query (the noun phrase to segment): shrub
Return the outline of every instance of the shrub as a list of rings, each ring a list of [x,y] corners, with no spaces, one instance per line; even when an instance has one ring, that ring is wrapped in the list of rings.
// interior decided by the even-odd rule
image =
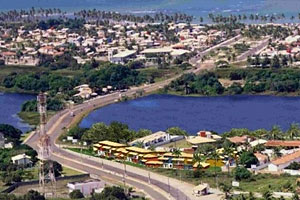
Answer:
[[[234,171],[234,175],[235,179],[239,181],[242,180],[250,179],[252,175],[251,172],[246,169],[247,168],[241,167],[237,167]]]
[[[73,190],[69,195],[70,198],[73,199],[79,199],[84,198],[84,196],[80,190]]]

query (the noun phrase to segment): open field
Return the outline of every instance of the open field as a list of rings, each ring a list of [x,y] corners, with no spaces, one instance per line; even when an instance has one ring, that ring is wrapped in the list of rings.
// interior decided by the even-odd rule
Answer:
[[[40,116],[38,112],[19,112],[18,115],[22,120],[30,125],[36,126],[37,125],[38,125],[40,120]],[[48,111],[47,114],[47,118],[49,119],[54,115],[55,115],[56,112],[52,111]]]

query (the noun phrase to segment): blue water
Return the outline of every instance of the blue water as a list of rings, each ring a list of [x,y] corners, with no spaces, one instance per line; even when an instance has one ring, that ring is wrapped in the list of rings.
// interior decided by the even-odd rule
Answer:
[[[22,122],[21,120],[17,115],[18,112],[20,112],[22,103],[25,101],[30,100],[35,98],[36,97],[32,95],[12,93],[1,93],[0,96],[0,124],[9,124],[25,132],[29,130],[30,130],[30,126],[27,124]]]
[[[184,97],[168,95],[151,95],[146,97],[134,100],[110,105],[94,111],[83,120],[80,125],[82,127],[89,127],[93,124],[99,122],[103,122],[107,124],[116,121],[128,124],[131,129],[138,130],[144,128],[154,131],[165,130],[170,127],[178,126],[192,134],[194,134],[200,130],[212,130],[221,133],[228,131],[232,128],[246,128],[253,130],[262,128],[269,129],[274,125],[279,125],[282,129],[286,130],[292,122],[300,123],[300,97],[253,96],[233,96],[211,97]]]
[[[257,13],[261,14],[284,13],[288,16],[293,14],[297,17],[300,10],[300,0],[8,0],[0,0],[0,10],[23,9],[29,9],[32,7],[55,8],[60,8],[67,11],[74,11],[82,9],[92,9],[94,8],[102,10],[110,10],[122,12],[137,13],[149,13],[158,11],[167,12],[181,12],[196,16],[206,16],[210,13],[232,14],[243,13]]]

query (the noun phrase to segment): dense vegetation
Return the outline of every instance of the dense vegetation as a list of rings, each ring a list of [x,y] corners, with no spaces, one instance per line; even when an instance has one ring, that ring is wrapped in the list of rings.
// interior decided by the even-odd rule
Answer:
[[[174,81],[168,86],[165,88],[165,92],[174,92],[184,94],[214,95],[231,94],[248,94],[271,93],[275,94],[282,93],[294,93],[300,91],[300,85],[299,81],[300,77],[300,71],[295,69],[279,70],[273,70],[267,69],[257,70],[238,69],[234,70],[228,70],[213,72],[208,72],[200,75],[190,74],[186,74]],[[233,82],[230,87],[224,88],[219,80],[220,78],[229,80]],[[245,84],[241,84],[242,81]]]
[[[0,132],[4,133],[5,142],[13,142],[14,144],[14,148],[12,149],[1,149],[0,154],[0,179],[3,183],[8,184],[15,182],[20,182],[25,176],[29,177],[25,173],[23,169],[23,168],[27,166],[18,166],[12,163],[11,158],[12,157],[19,154],[24,153],[29,156],[30,156],[33,163],[37,162],[37,154],[33,149],[28,146],[24,145],[20,145],[20,143],[21,131],[9,125],[5,124],[0,124]]]
[[[26,92],[37,93],[40,91],[45,91],[49,93],[48,109],[56,111],[63,108],[63,101],[68,100],[78,101],[80,100],[72,95],[78,93],[74,89],[74,87],[82,84],[89,84],[92,89],[100,94],[102,93],[102,88],[110,85],[115,89],[125,89],[131,86],[141,84],[147,80],[137,71],[126,66],[109,64],[104,64],[93,70],[92,65],[85,66],[84,72],[73,76],[68,76],[58,75],[57,73],[49,72],[21,73],[12,73],[5,77],[1,85],[6,88],[20,90]],[[22,111],[36,111],[36,101],[34,100],[23,103]]]

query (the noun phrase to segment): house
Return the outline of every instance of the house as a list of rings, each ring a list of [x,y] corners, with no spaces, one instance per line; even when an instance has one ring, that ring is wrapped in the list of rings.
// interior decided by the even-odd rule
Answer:
[[[275,140],[269,140],[271,141],[267,141],[264,145],[267,147],[277,147],[292,148],[299,148],[300,146],[300,141],[291,141]]]
[[[207,184],[201,184],[193,188],[193,194],[197,196],[208,195],[209,193],[209,185]]]
[[[109,55],[109,61],[115,64],[126,64],[126,63],[134,58],[136,54],[136,51],[134,50],[127,50],[123,51],[115,55]]]
[[[222,138],[222,137],[216,134],[212,134],[212,132],[208,131],[200,131],[196,133],[198,134],[197,135],[201,137],[212,138],[210,139],[221,140]]]
[[[165,144],[182,139],[185,137],[183,136],[170,136],[170,134],[162,131],[158,131],[158,132],[152,134],[135,140],[130,143],[130,145],[134,146],[138,144],[138,143],[142,143],[144,148],[148,148],[153,145],[154,146],[159,146]]]
[[[11,159],[13,163],[13,164],[25,166],[30,166],[32,165],[32,161],[29,159],[31,159],[30,156],[25,155],[27,154],[20,154],[18,155],[17,155],[11,158]]]
[[[260,153],[254,153],[255,157],[258,159],[259,163],[259,165],[263,165],[267,163],[268,163],[269,159],[268,156]]]
[[[0,148],[4,148],[5,142],[4,134],[1,132],[0,133]]]
[[[228,138],[229,141],[237,145],[241,145],[251,141],[251,140],[248,136],[244,135],[246,136],[236,136]]]
[[[85,84],[78,86],[73,89],[79,91],[79,93],[74,95],[74,96],[78,96],[82,98],[83,99],[85,99],[90,98],[90,97],[93,93],[91,88],[90,88],[88,84]]]
[[[99,156],[112,157],[114,156],[114,153],[116,153],[117,149],[122,148],[127,146],[124,144],[117,143],[109,141],[102,141],[100,142],[99,143],[94,145],[94,148],[98,148],[97,153]]]
[[[272,161],[268,166],[268,170],[271,171],[276,172],[281,171],[292,163],[295,162],[300,162],[300,150],[299,150],[295,152],[281,157]]]
[[[86,196],[90,195],[96,191],[102,192],[101,191],[106,185],[107,184],[103,181],[95,180],[86,180],[88,181],[78,182],[71,182],[67,184],[67,186],[69,189],[69,193],[70,193],[75,190],[80,190],[81,193],[85,196]]]
[[[128,147],[124,148],[128,151],[127,158],[127,160],[131,162],[138,163],[142,162],[144,156],[148,154],[152,153],[152,151],[145,149],[137,147],[131,146],[132,147]]]
[[[199,145],[208,143],[212,143],[216,142],[216,140],[209,138],[198,136],[190,136],[189,138],[188,136],[187,142],[188,142],[193,145]]]

